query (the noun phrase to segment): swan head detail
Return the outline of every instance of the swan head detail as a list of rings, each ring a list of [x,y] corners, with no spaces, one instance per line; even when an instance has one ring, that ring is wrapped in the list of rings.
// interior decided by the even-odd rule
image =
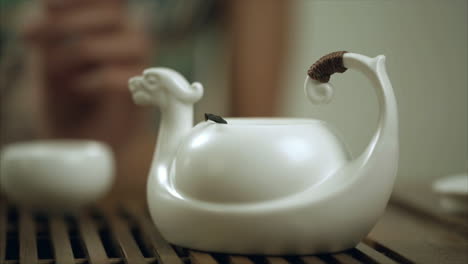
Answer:
[[[152,105],[157,106],[163,109],[171,103],[178,102],[189,104],[193,104],[201,98],[203,94],[203,86],[198,82],[191,84],[179,73],[171,69],[159,67],[145,70],[141,76],[132,77],[129,81],[129,86],[134,102],[139,105]]]

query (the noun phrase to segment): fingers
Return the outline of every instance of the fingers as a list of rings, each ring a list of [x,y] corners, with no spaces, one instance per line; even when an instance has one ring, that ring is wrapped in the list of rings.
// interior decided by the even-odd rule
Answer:
[[[118,4],[125,4],[126,0],[44,0],[45,3],[48,8],[53,9],[74,8],[90,5],[96,4],[97,3]]]
[[[149,37],[143,32],[132,27],[125,13],[125,7],[123,0],[45,0],[47,10],[44,19],[30,26],[26,31],[26,39],[38,47],[43,57],[43,68],[45,75],[48,89],[65,89],[77,95],[91,95],[105,91],[113,93],[128,92],[128,78],[141,73],[149,60],[150,42]]]
[[[73,4],[73,0],[62,1],[64,6],[51,8],[49,2],[52,2],[47,0],[47,10],[45,15],[41,20],[31,24],[25,31],[25,39],[40,44],[45,45],[60,44],[60,42],[76,35],[81,35],[105,32],[116,30],[124,26],[127,21],[125,14],[125,6],[116,0],[96,1],[87,0],[82,3]]]
[[[48,66],[49,72],[54,75],[63,72],[85,67],[88,65],[104,65],[114,63],[125,63],[146,64],[149,59],[150,47],[149,41],[143,33],[132,31],[134,32],[115,32],[111,34],[102,34],[94,36],[86,36],[72,40],[73,42],[68,44],[64,44],[57,47],[53,47],[49,46],[44,48],[46,52],[44,53]]]
[[[74,82],[74,88],[79,92],[83,94],[88,94],[90,95],[98,93],[106,92],[119,93],[129,93],[128,86],[128,80],[132,77],[142,72],[143,68],[133,65],[113,65],[111,66],[103,67],[80,75]]]
[[[45,23],[52,37],[69,34],[71,32],[75,34],[83,34],[111,30],[122,26],[124,14],[123,8],[119,6],[106,6],[101,4],[91,8],[79,8],[70,10],[66,10],[50,15]]]

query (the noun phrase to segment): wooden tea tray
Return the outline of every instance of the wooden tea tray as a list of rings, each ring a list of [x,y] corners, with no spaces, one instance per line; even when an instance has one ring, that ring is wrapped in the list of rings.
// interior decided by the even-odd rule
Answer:
[[[244,256],[240,255],[214,254],[186,249],[168,244],[161,236],[152,223],[143,202],[114,202],[84,211],[78,216],[57,216],[32,214],[7,202],[4,198],[0,198],[0,264],[28,264],[32,263],[49,264],[101,264],[112,263],[145,264],[149,263],[172,264],[288,264],[320,264],[329,263],[338,264],[379,263],[427,263],[468,263],[468,216],[448,216],[435,209],[436,200],[427,189],[422,188],[405,196],[397,193],[388,206],[385,214],[365,240],[352,249],[334,254],[310,256],[286,256],[278,257],[255,255]]]

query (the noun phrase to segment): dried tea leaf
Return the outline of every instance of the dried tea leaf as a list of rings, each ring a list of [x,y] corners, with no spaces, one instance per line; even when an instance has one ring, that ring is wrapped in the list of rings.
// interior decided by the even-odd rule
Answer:
[[[225,120],[221,117],[213,114],[207,113],[203,114],[205,115],[205,121],[210,120],[214,122],[223,124],[227,124],[227,121]]]

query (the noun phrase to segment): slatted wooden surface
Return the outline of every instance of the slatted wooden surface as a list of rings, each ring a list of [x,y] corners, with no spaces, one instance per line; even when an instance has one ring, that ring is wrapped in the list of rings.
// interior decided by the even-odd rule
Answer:
[[[43,215],[35,214],[7,203],[4,199],[0,199],[0,264],[28,264],[32,263],[51,264],[75,264],[79,263],[100,264],[110,263],[146,264],[150,263],[173,264],[289,264],[340,264],[385,263],[389,264],[404,263],[468,263],[468,234],[462,225],[450,225],[436,217],[413,209],[409,209],[406,203],[393,202],[387,209],[386,213],[368,237],[355,248],[334,254],[310,256],[274,256],[213,254],[186,249],[168,244],[156,230],[143,206],[128,205],[120,204],[98,208],[93,208],[73,216]]]

